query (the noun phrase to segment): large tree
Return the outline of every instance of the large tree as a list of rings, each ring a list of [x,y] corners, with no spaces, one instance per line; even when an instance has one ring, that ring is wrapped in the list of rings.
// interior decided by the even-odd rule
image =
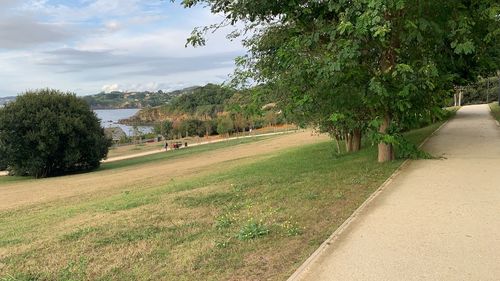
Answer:
[[[394,134],[401,122],[424,112],[435,112],[455,84],[465,84],[474,79],[481,73],[491,73],[499,64],[499,4],[494,0],[346,0],[342,1],[270,0],[184,0],[183,4],[188,7],[202,3],[208,4],[213,13],[222,14],[227,18],[222,24],[195,30],[188,41],[194,45],[204,45],[203,31],[226,24],[234,25],[239,22],[244,26],[243,32],[250,31],[244,42],[250,52],[237,62],[243,68],[236,72],[245,78],[250,77],[255,81],[275,85],[284,96],[287,103],[293,107],[302,109],[303,115],[316,118],[339,114],[337,109],[341,108],[348,113],[343,116],[356,116],[356,108],[364,108],[365,113],[378,128],[375,137],[379,143],[379,162],[394,160]],[[321,111],[313,107],[316,103],[322,105]],[[343,106],[349,99],[351,108]]]
[[[70,93],[64,93],[54,90],[29,91],[17,97],[16,101],[8,104],[0,110],[0,159],[16,174],[33,176],[38,178],[97,168],[100,164],[101,159],[106,157],[110,142],[105,136],[104,131],[100,126],[99,120],[89,107],[85,101]]]

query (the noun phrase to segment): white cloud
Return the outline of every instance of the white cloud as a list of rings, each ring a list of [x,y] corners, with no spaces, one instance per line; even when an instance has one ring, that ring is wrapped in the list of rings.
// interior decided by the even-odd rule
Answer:
[[[27,89],[49,87],[72,91],[82,94],[93,94],[102,90],[155,91],[159,89],[168,90],[211,82],[222,82],[234,68],[233,58],[245,51],[239,42],[230,42],[225,38],[226,30],[209,35],[207,47],[198,48],[185,47],[186,40],[195,26],[206,25],[220,21],[220,17],[212,15],[208,10],[196,9],[187,11],[177,8],[165,11],[164,6],[172,7],[170,1],[150,0],[81,0],[68,2],[0,0],[0,4],[9,9],[8,15],[0,18],[0,95],[11,95]],[[5,1],[9,1],[9,6],[4,6]],[[0,10],[0,15],[7,12]]]
[[[103,92],[108,93],[115,91],[121,91],[121,89],[119,85],[117,84],[113,84],[109,85],[104,85],[101,89]]]
[[[121,24],[117,21],[116,20],[113,20],[105,22],[105,26],[106,30],[113,32],[118,30],[122,28]]]

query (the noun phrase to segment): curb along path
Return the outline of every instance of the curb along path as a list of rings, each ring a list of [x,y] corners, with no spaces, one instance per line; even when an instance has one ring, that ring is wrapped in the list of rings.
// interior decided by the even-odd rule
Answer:
[[[351,218],[351,222],[309,259],[289,280],[477,280],[500,280],[500,185],[500,131],[491,116],[487,105],[464,106],[454,118],[433,136],[423,148],[436,156],[442,156],[444,160],[421,160],[409,162],[360,212]]]

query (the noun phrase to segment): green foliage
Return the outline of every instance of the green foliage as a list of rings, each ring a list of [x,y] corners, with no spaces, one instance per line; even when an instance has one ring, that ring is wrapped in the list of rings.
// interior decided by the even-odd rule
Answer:
[[[171,139],[174,137],[173,122],[169,120],[166,120],[162,122],[155,125],[154,128],[154,132],[157,134],[162,136],[166,139]]]
[[[421,150],[414,144],[406,140],[403,136],[397,134],[396,139],[396,158],[401,159],[430,159],[433,157],[428,153],[426,152]]]
[[[491,111],[492,116],[498,121],[500,122],[500,107],[498,103],[497,102],[489,104]]]
[[[122,121],[128,124],[148,124],[155,123],[155,132],[168,138],[211,135],[218,133],[217,128],[219,124],[218,116],[229,116],[233,125],[231,127],[228,120],[221,129],[227,134],[235,131],[242,132],[250,128],[259,128],[267,124],[280,124],[285,122],[283,114],[276,114],[279,110],[275,108],[272,122],[265,121],[262,108],[266,104],[270,104],[273,99],[278,97],[271,95],[267,95],[269,88],[263,87],[255,87],[250,89],[238,90],[234,88],[211,84],[201,87],[194,87],[173,98],[169,104],[159,107],[143,109],[133,117]],[[158,122],[164,120],[171,123]]]
[[[499,78],[497,77],[489,77],[481,79],[474,83],[463,88],[463,92],[462,105],[477,104],[489,103],[493,101],[498,101],[499,89],[500,91]],[[453,105],[453,101],[450,99],[449,105]]]
[[[234,129],[234,124],[232,120],[229,116],[223,116],[225,117],[220,117],[217,121],[217,133],[221,135],[225,135],[231,133]]]
[[[243,241],[258,238],[269,234],[270,232],[269,228],[262,223],[261,222],[257,222],[253,220],[249,220],[245,225],[243,225],[239,232],[237,236],[238,239]]]
[[[407,129],[397,127],[415,116],[443,107],[452,92],[454,85],[465,85],[477,79],[479,75],[491,75],[500,65],[499,41],[500,33],[499,8],[496,0],[464,1],[451,0],[435,1],[400,0],[334,1],[267,1],[263,2],[226,0],[184,0],[183,4],[187,7],[206,3],[213,13],[223,14],[225,19],[222,24],[244,23],[243,34],[252,29],[252,36],[243,41],[249,53],[237,59],[236,81],[244,84],[250,80],[270,86],[297,123],[311,122],[334,135],[355,129],[363,129],[372,120],[383,119],[378,128],[387,136]],[[215,25],[194,31],[187,42],[204,45],[203,33],[217,28],[221,25]],[[338,123],[329,118],[333,114],[341,114],[346,117]]]
[[[224,110],[224,103],[236,92],[232,89],[213,84],[207,84],[206,86],[194,88],[191,92],[179,96],[172,100],[169,105],[165,106],[164,110],[169,112],[187,114],[194,116],[196,115],[202,117],[212,118]]]
[[[58,175],[71,172],[88,170],[97,168],[100,164],[100,160],[106,157],[110,142],[105,136],[104,131],[100,126],[99,120],[86,103],[71,93],[63,93],[55,90],[45,89],[46,90],[31,91],[19,96],[16,101],[8,104],[0,110],[0,158],[16,175],[30,175],[38,178],[42,177]]]

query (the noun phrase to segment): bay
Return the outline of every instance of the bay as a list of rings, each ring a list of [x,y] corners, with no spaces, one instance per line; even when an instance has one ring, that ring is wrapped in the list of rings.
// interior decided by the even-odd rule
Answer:
[[[98,118],[101,119],[101,126],[104,128],[116,127],[120,127],[128,136],[133,136],[133,127],[128,125],[118,124],[118,120],[128,118],[137,113],[141,109],[111,109],[109,110],[94,110]],[[138,126],[139,131],[143,133],[149,133],[153,132],[153,127],[149,126]]]

